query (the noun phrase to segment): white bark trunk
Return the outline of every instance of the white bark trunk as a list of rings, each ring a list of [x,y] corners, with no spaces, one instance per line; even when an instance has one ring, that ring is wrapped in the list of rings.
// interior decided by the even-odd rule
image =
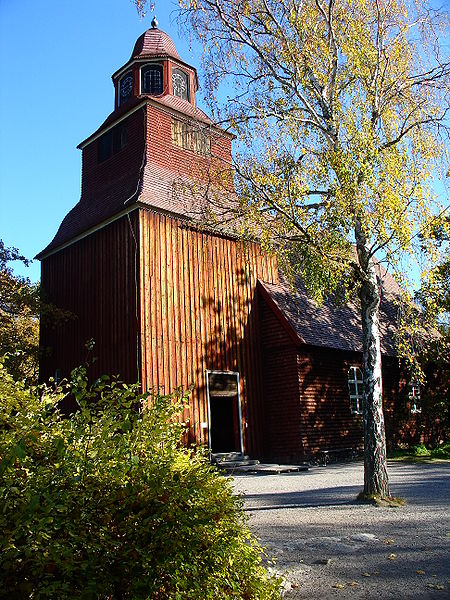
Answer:
[[[380,288],[373,261],[372,261],[365,236],[358,225],[355,229],[356,235],[358,258],[364,277],[361,287],[360,294],[363,337],[363,370],[364,392],[363,412],[364,418],[364,493],[381,495],[381,497],[390,497],[387,469],[385,428],[382,401],[382,370],[379,323]]]

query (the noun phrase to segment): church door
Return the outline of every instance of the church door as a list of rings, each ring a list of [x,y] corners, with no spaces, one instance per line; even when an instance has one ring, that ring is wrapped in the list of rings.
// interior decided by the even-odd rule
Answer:
[[[237,452],[242,453],[243,449],[242,436],[242,424],[239,385],[239,374],[234,372],[207,371],[208,416],[209,420],[209,446],[212,453],[226,453]]]

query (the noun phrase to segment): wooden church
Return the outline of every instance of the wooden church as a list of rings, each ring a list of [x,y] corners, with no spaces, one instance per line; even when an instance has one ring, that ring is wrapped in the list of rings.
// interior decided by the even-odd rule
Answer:
[[[152,27],[137,39],[130,59],[112,75],[115,92],[114,110],[98,129],[78,146],[82,152],[81,198],[64,219],[51,243],[38,255],[42,265],[41,285],[46,299],[75,316],[62,326],[41,328],[41,380],[64,377],[86,358],[85,341],[95,339],[95,357],[92,375],[117,374],[126,382],[140,381],[144,391],[154,389],[167,393],[179,386],[194,386],[186,419],[190,441],[208,446],[213,453],[234,452],[282,462],[301,460],[326,449],[360,448],[362,439],[361,331],[357,307],[314,306],[299,283],[295,293],[279,273],[275,257],[264,254],[257,243],[243,244],[232,237],[206,229],[193,217],[192,196],[197,184],[207,185],[207,173],[213,170],[230,171],[232,135],[218,127],[196,106],[197,70],[180,59],[172,39],[153,22]],[[385,408],[388,435],[394,441],[407,430],[414,436],[417,428],[418,393],[410,390],[400,372],[393,342],[394,328],[392,300],[397,290],[393,281],[384,271],[384,293],[381,313]]]

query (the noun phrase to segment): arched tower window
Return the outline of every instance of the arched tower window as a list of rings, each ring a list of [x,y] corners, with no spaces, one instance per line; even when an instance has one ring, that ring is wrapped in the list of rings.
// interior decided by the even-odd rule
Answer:
[[[187,74],[183,71],[179,69],[172,69],[172,79],[173,95],[189,101],[189,79]]]
[[[161,94],[163,91],[163,66],[155,64],[150,64],[145,66],[141,70],[141,93],[150,94]]]
[[[133,89],[133,75],[132,71],[129,71],[123,75],[119,82],[119,105],[121,105],[130,99],[132,95]]]

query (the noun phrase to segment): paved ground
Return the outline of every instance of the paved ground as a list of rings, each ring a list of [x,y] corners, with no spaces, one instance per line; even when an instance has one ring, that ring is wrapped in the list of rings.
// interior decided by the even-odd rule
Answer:
[[[450,463],[416,464],[390,463],[389,468],[392,495],[406,497],[408,505],[399,509],[374,507],[355,503],[354,499],[362,487],[363,471],[361,463],[312,468],[309,472],[280,475],[237,475],[234,479],[235,490],[245,495],[245,506],[250,518],[249,525],[267,548],[269,554],[276,559],[275,571],[286,573],[285,599],[329,599],[350,600],[394,599],[398,600],[450,598],[449,548],[450,544]]]

